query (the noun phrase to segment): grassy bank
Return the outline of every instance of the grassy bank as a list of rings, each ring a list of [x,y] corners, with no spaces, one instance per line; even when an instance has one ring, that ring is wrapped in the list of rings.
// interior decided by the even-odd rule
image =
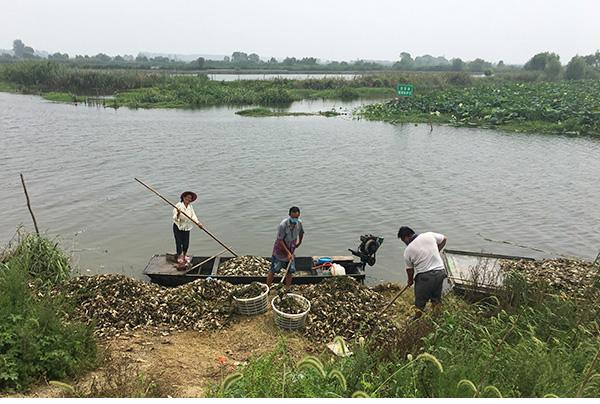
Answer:
[[[76,321],[66,320],[73,309],[64,300],[49,293],[51,289],[59,285],[70,276],[69,260],[52,241],[39,236],[25,235],[13,250],[4,253],[0,260],[0,393],[25,390],[32,384],[43,379],[62,379],[76,376],[93,367],[96,359],[96,345],[92,333],[92,328]]]
[[[367,341],[348,341],[354,354],[343,359],[328,353],[298,361],[291,358],[283,340],[272,353],[256,356],[212,389],[210,395],[218,397],[508,397],[597,397],[600,393],[600,341],[598,287],[582,301],[562,296],[544,295],[524,285],[523,281],[515,281],[505,299],[492,298],[470,305],[455,297],[448,297],[441,314],[408,324],[405,329],[406,336],[392,349],[381,351]]]
[[[0,88],[9,91],[43,95],[50,100],[64,102],[82,101],[82,97],[115,96],[105,105],[113,107],[152,108],[189,108],[218,105],[236,105],[285,106],[294,101],[309,99],[328,99],[351,100],[361,98],[393,98],[396,84],[408,82],[415,84],[422,92],[451,87],[460,87],[472,84],[473,80],[467,73],[419,73],[385,72],[374,75],[357,76],[353,79],[329,78],[298,80],[284,79],[262,80],[244,80],[228,82],[210,80],[204,75],[187,75],[183,76],[137,71],[92,70],[71,68],[55,62],[19,62],[0,66]]]
[[[462,88],[449,88],[439,91],[415,94],[415,96],[398,99],[381,104],[368,105],[358,113],[369,120],[378,120],[396,123],[421,122],[443,123],[460,126],[495,128],[511,131],[600,136],[600,80],[591,81],[580,81],[513,83],[502,82]]]

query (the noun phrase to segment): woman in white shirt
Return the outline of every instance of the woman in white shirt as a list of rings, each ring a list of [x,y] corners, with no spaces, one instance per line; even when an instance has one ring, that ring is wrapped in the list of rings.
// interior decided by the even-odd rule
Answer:
[[[181,194],[180,198],[180,202],[175,205],[176,207],[173,211],[173,231],[175,239],[178,259],[178,264],[186,264],[190,262],[191,258],[187,256],[187,253],[189,245],[189,235],[194,223],[187,218],[182,212],[193,219],[197,223],[199,223],[191,203],[197,199],[197,195],[193,192],[187,191]]]

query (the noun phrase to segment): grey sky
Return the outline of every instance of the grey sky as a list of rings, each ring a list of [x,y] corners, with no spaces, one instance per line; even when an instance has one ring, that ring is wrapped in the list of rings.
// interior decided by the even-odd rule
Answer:
[[[479,57],[495,62],[522,63],[535,53],[548,50],[559,53],[564,64],[575,54],[589,54],[600,48],[600,1],[596,0],[436,0],[296,0],[203,1],[181,0],[107,0],[99,1],[69,0],[0,0],[0,48],[12,48],[12,39],[19,38],[36,49],[66,52],[70,54],[136,54],[140,51],[189,54],[230,54],[235,51],[255,52],[262,56],[311,56],[332,60],[375,59],[396,60],[401,51],[408,51],[414,56],[428,53],[435,56],[458,57],[469,60]]]

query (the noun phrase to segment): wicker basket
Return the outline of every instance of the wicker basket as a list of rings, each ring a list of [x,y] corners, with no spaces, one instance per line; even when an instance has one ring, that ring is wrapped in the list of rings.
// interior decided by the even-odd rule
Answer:
[[[307,310],[302,313],[296,314],[291,314],[285,313],[276,308],[275,303],[277,301],[281,298],[277,296],[272,299],[271,305],[275,314],[275,321],[278,326],[284,329],[290,330],[294,330],[299,329],[304,327],[306,319],[311,307],[310,301],[304,297],[299,295],[289,293],[288,296],[292,296],[293,298],[302,302],[308,306]]]
[[[250,316],[264,313],[267,309],[268,305],[268,299],[269,287],[265,284],[261,284],[261,285],[265,291],[257,297],[249,298],[238,298],[234,296],[233,297],[236,303],[237,309],[240,314]]]

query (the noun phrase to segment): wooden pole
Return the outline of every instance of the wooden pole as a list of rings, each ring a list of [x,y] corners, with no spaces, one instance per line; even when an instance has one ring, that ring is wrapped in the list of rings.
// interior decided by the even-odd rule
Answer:
[[[280,284],[284,284],[284,281],[287,275],[293,259],[295,258],[293,256],[291,260],[290,259],[283,274],[281,279]]]
[[[212,256],[197,264],[192,267],[185,273],[190,272],[196,268],[199,267],[205,263],[221,255],[227,251],[227,249],[225,249],[220,252],[219,253]]]
[[[32,210],[30,203],[30,201],[25,183],[23,176],[21,172],[20,176],[22,184],[26,198],[27,206],[33,220],[34,225],[35,229],[37,235],[39,235],[39,231],[36,219]]]
[[[214,240],[235,256],[239,256],[234,251],[222,242],[210,232],[206,228],[186,214],[185,212],[181,211],[181,215],[182,214],[195,224],[202,230],[204,231]],[[133,178],[138,182],[152,192],[161,198],[161,199],[174,208],[177,209],[175,205],[168,200],[151,187],[146,184],[137,178]]]
[[[380,311],[379,315],[381,315],[398,299],[409,287],[409,285],[406,285],[388,304]]]

